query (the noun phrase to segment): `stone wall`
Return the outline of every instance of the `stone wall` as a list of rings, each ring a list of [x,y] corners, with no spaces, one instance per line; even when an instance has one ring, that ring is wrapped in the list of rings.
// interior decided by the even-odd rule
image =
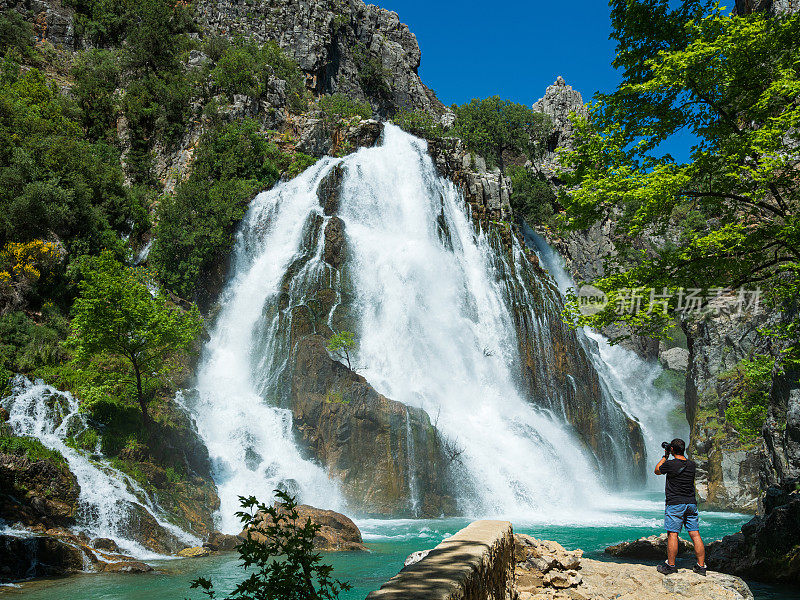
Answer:
[[[367,596],[367,600],[404,600],[411,598],[418,600],[510,600],[515,597],[514,582],[515,563],[513,530],[510,521],[475,521],[434,548],[421,560],[406,567],[381,587]]]

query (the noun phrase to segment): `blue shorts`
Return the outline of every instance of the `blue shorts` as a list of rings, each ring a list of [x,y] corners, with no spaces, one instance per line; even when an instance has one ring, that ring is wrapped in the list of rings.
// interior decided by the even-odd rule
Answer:
[[[665,509],[665,528],[667,532],[671,532],[680,533],[684,525],[687,531],[699,531],[699,516],[696,504],[678,504],[676,505],[667,505]]]

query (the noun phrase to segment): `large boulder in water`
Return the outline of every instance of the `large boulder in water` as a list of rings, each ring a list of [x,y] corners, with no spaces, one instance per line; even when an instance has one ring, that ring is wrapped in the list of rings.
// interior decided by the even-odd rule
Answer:
[[[375,391],[364,378],[331,358],[326,350],[324,338],[318,335],[309,335],[297,340],[294,350],[291,389],[291,406],[294,417],[293,423],[301,446],[326,468],[331,477],[339,481],[350,506],[356,510],[372,514],[435,516],[454,512],[454,502],[447,490],[449,460],[445,453],[445,444],[424,411],[389,399]]]
[[[295,508],[298,514],[297,525],[303,525],[308,520],[320,527],[314,539],[314,549],[322,551],[366,551],[360,531],[353,521],[345,515],[334,511],[321,509],[306,505],[299,505]],[[270,518],[266,515],[259,513],[255,530],[250,531],[251,539],[262,542],[266,539],[264,535],[258,532],[258,524],[263,523]],[[245,528],[239,537],[246,537],[249,529]]]

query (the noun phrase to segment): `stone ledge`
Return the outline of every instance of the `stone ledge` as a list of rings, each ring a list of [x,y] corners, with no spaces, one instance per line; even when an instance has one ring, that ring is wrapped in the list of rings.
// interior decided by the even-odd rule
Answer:
[[[474,522],[441,543],[420,561],[406,567],[378,590],[368,594],[367,600],[503,600],[511,599],[514,594],[514,549],[513,530],[510,522],[483,520]]]

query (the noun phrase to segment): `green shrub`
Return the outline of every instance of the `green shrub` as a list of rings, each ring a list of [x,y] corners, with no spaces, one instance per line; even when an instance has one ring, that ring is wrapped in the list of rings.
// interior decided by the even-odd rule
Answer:
[[[444,134],[442,125],[431,115],[425,111],[400,109],[392,118],[393,123],[402,129],[416,136],[428,139],[440,137]]]
[[[555,194],[545,178],[524,167],[513,166],[506,169],[512,182],[511,205],[517,215],[523,217],[529,225],[552,225],[555,212],[555,207],[557,199]]]
[[[16,50],[22,54],[28,54],[30,49],[33,45],[33,30],[31,24],[24,19],[16,10],[8,9],[0,13],[0,56],[5,55],[8,50],[12,49]]]
[[[283,168],[288,167],[288,158],[259,132],[258,124],[249,119],[220,126],[206,133],[198,145],[194,168],[189,178],[178,186],[174,194],[163,199],[159,208],[159,219],[155,234],[155,242],[150,258],[163,284],[183,298],[195,298],[201,275],[232,248],[235,228],[245,212],[249,202],[257,191],[268,189],[277,181]]]
[[[292,112],[299,113],[307,108],[308,95],[305,85],[305,78],[295,61],[288,57],[276,42],[270,41],[259,47],[251,42],[241,42],[234,44],[224,44],[212,38],[213,54],[220,54],[210,74],[215,90],[230,96],[234,94],[242,94],[254,97],[262,97],[269,88],[269,80],[276,78],[286,82],[287,105]]]
[[[66,465],[66,461],[61,453],[55,450],[50,449],[45,446],[37,439],[32,437],[24,436],[0,435],[0,452],[20,456],[26,456],[29,460],[34,461],[46,460],[58,465]]]
[[[750,359],[744,359],[731,371],[725,374],[723,378],[733,381],[733,396],[729,402],[725,412],[726,419],[739,434],[743,441],[754,439],[760,435],[769,405],[769,391],[773,369],[775,362],[773,357],[766,355],[758,355]]]
[[[372,115],[372,108],[367,102],[363,102],[340,93],[336,93],[328,96],[323,96],[319,101],[319,106],[322,111],[324,120],[330,125],[337,125],[342,119],[347,120],[357,117],[364,119],[369,119]]]
[[[82,112],[82,121],[88,137],[95,140],[104,139],[111,141],[116,139],[116,124],[118,108],[114,92],[120,84],[120,70],[115,54],[109,50],[92,49],[79,54],[71,70],[75,81],[72,91]]]
[[[552,123],[546,115],[535,112],[529,107],[501,99],[498,95],[490,98],[479,100],[474,98],[471,102],[458,106],[453,106],[456,117],[452,133],[462,139],[467,149],[485,158],[489,166],[499,166],[503,171],[505,167],[503,154],[508,152],[533,159],[540,155],[545,149],[546,140],[552,129]]]
[[[391,92],[388,81],[391,75],[390,71],[384,68],[380,58],[370,53],[368,49],[362,44],[358,44],[354,52],[354,56],[358,73],[358,78],[362,88],[365,92],[382,96],[388,95]]]
[[[106,143],[86,141],[77,105],[59,92],[38,69],[31,69],[15,80],[0,82],[0,239],[22,241],[48,238],[54,233],[60,238],[72,257],[87,252],[97,252],[103,247],[121,249],[120,234],[127,234],[147,226],[147,213],[125,185],[118,149]]]
[[[43,323],[37,324],[21,311],[7,313],[0,317],[0,365],[9,372],[32,373],[43,367],[60,364],[66,357],[66,352],[62,345],[67,333],[67,321],[61,316],[55,313]]]
[[[295,499],[280,490],[276,490],[277,501],[268,505],[260,503],[253,497],[240,497],[241,511],[236,513],[248,533],[246,537],[237,547],[241,563],[252,571],[249,576],[238,584],[227,600],[294,600],[298,599],[319,600],[336,600],[341,592],[350,590],[351,586],[332,577],[333,568],[321,562],[321,554],[314,552],[314,541],[321,527],[310,519],[300,520]],[[198,578],[191,583],[191,589],[201,589],[210,600],[217,598],[212,581],[205,578]]]

